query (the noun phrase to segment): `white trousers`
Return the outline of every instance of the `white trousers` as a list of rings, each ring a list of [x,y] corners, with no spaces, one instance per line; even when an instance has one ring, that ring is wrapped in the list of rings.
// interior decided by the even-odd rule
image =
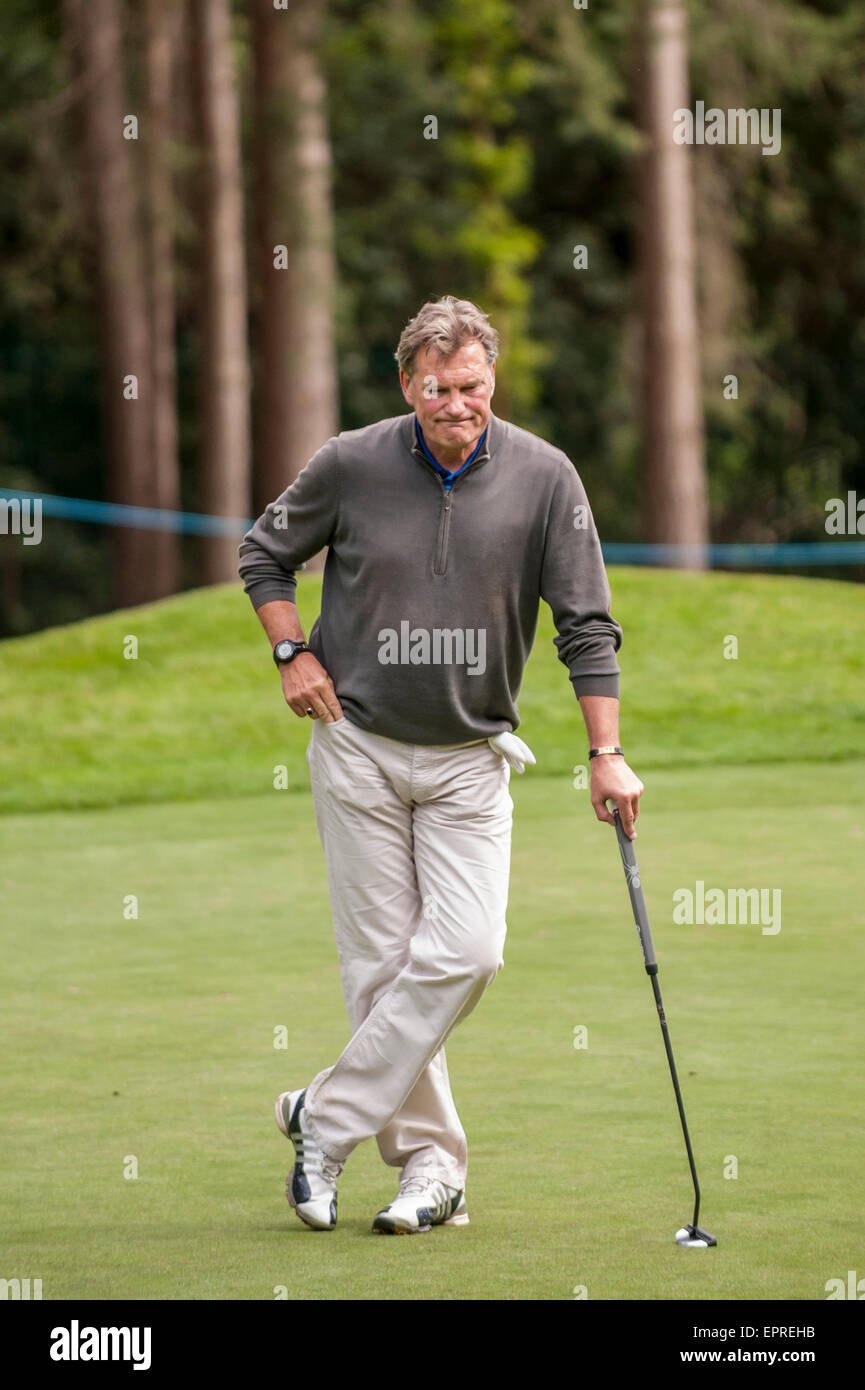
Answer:
[[[344,1162],[357,1144],[374,1135],[385,1163],[403,1170],[403,1177],[424,1175],[464,1189],[467,1160],[466,1138],[452,1098],[443,1045],[453,1028],[469,1014],[503,965],[513,804],[509,791],[510,767],[486,741],[443,747],[405,744],[363,731],[344,718],[334,723],[314,722],[307,753],[317,824],[324,851],[343,989],[353,1036],[337,1062],[317,1075],[307,1088],[306,1117],[315,1138],[328,1156]]]

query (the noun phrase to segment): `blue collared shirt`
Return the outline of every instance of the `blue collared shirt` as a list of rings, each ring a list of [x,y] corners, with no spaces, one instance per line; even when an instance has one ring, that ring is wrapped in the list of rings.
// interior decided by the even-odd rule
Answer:
[[[450,491],[454,481],[472,464],[483,446],[487,435],[486,427],[471,455],[459,469],[453,472],[446,469],[435,459],[425,442],[422,430],[418,421],[416,419],[416,433],[418,442],[425,456],[442,479],[445,491]]]

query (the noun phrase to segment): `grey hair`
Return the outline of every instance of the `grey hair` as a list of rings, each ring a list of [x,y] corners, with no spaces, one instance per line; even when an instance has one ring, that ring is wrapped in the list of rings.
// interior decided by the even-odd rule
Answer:
[[[499,349],[499,335],[489,322],[489,317],[471,301],[445,296],[437,300],[427,302],[405,327],[401,335],[395,357],[400,368],[411,377],[418,352],[426,348],[437,352],[447,360],[472,339],[479,341],[485,352],[489,367],[495,362]]]

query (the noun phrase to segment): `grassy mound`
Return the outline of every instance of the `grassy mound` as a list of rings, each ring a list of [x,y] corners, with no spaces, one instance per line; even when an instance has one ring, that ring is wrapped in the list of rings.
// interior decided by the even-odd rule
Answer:
[[[200,590],[154,604],[0,643],[0,699],[6,730],[0,811],[98,807],[256,794],[272,786],[275,767],[286,766],[289,786],[305,787],[308,725],[287,711],[262,631],[239,584]],[[771,577],[612,569],[613,610],[626,632],[622,653],[622,739],[635,768],[788,761],[811,756],[824,762],[865,755],[865,706],[860,698],[865,657],[859,588],[837,582]],[[521,732],[539,757],[535,776],[563,776],[586,756],[583,724],[564,669],[554,652],[552,616],[543,604],[538,635],[520,696]],[[303,576],[299,588],[299,604],[307,632],[320,606],[320,579]],[[138,639],[138,659],[123,656],[130,637]],[[738,646],[736,659],[724,657],[732,637]]]

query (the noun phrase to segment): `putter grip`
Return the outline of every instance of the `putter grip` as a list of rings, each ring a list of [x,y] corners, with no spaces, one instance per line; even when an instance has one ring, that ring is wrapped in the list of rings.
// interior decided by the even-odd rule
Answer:
[[[645,899],[642,888],[640,875],[632,842],[624,831],[618,811],[614,811],[617,836],[629,894],[644,961],[647,972],[653,974],[657,972],[657,966]]]

